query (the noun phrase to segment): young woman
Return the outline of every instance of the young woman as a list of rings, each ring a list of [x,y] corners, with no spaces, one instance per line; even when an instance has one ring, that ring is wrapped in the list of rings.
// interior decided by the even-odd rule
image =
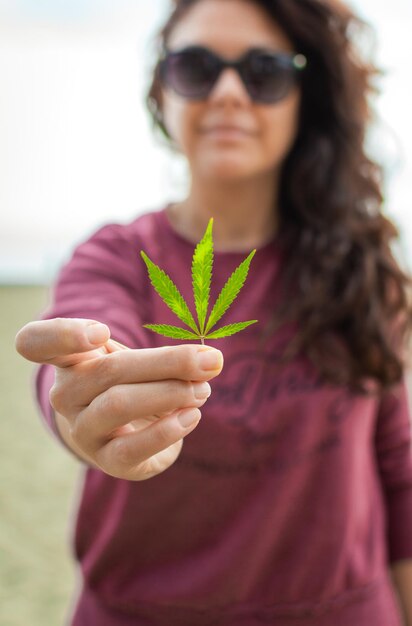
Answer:
[[[147,99],[157,125],[187,159],[192,179],[186,199],[146,214],[127,225],[107,225],[79,247],[61,273],[46,318],[26,325],[17,335],[17,349],[28,359],[42,364],[37,375],[38,398],[49,427],[85,465],[85,481],[76,524],[75,551],[82,570],[82,585],[71,620],[72,626],[218,626],[310,626],[396,626],[412,624],[412,474],[409,413],[404,379],[406,338],[411,326],[409,279],[398,266],[389,247],[397,231],[381,213],[381,169],[365,155],[363,142],[370,115],[368,101],[376,68],[363,62],[353,41],[362,25],[344,4],[335,0],[178,0],[160,36],[160,53]],[[257,249],[247,282],[223,321],[258,319],[259,323],[212,346],[176,344],[143,328],[144,322],[176,323],[173,315],[151,288],[139,251],[143,250],[174,279],[186,300],[190,300],[190,264],[194,246],[214,216],[215,261],[211,299],[212,303],[229,275],[252,248]]]

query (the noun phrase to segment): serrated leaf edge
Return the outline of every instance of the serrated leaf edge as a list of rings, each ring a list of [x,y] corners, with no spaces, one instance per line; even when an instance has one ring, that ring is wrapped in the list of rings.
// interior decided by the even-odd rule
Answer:
[[[234,323],[219,328],[212,332],[205,335],[203,339],[216,339],[221,338],[235,334],[243,330],[253,324],[258,322],[258,320],[248,320],[250,321]]]
[[[198,340],[201,336],[183,328],[165,324],[144,324],[143,327],[152,330],[152,331],[167,337],[179,339],[194,339]]]
[[[149,278],[152,285],[156,292],[169,309],[182,321],[195,332],[198,333],[199,329],[187,304],[179,290],[175,284],[165,271],[153,262],[143,250],[141,249],[140,254],[147,268],[149,274]],[[158,286],[154,283],[153,276],[154,271],[158,272],[163,280],[165,279],[169,283],[168,287],[175,291],[175,297],[182,307],[184,315],[178,313],[172,305],[168,302],[165,299],[159,291]]]
[[[256,252],[255,248],[240,264],[232,273],[221,290],[211,311],[205,330],[206,336],[209,332],[227,311],[239,293],[244,284],[248,274],[251,261]],[[226,292],[233,290],[233,292],[226,296]],[[231,284],[234,283],[234,288]]]

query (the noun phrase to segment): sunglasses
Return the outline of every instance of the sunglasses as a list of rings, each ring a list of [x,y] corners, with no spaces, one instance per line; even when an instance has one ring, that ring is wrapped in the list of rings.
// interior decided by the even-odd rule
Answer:
[[[202,100],[208,97],[223,70],[230,68],[235,69],[240,77],[251,99],[255,102],[267,104],[272,104],[285,98],[296,83],[300,72],[306,67],[307,63],[306,57],[302,54],[290,55],[286,53],[273,52],[258,48],[249,50],[239,58],[231,61],[224,59],[205,47],[197,46],[191,46],[175,51],[165,50],[159,64],[160,80],[167,86],[186,99]]]

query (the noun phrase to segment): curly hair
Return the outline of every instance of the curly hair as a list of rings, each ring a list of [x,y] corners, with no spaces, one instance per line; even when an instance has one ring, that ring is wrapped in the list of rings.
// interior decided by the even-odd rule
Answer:
[[[265,336],[286,323],[296,326],[297,330],[284,355],[286,360],[299,353],[306,354],[316,366],[321,376],[333,384],[345,384],[364,391],[372,387],[384,390],[401,380],[406,363],[406,348],[412,326],[411,279],[396,261],[390,243],[400,235],[393,223],[382,214],[384,173],[382,167],[366,155],[365,134],[372,117],[370,98],[377,90],[373,80],[381,73],[374,63],[363,58],[354,41],[369,27],[340,0],[250,0],[263,7],[269,16],[285,31],[297,50],[307,56],[308,64],[301,81],[301,105],[298,135],[282,167],[278,200],[280,226],[279,239],[287,256],[282,280],[284,304],[275,314]],[[157,63],[146,100],[155,124],[168,137],[162,118],[162,92]],[[160,46],[165,45],[175,25],[194,4],[203,0],[174,0],[174,9],[158,36]]]

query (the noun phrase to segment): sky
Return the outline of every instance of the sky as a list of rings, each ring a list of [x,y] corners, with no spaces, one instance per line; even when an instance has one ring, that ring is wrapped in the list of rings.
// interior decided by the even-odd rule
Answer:
[[[0,0],[0,196],[0,283],[46,283],[52,281],[62,263],[68,259],[74,246],[108,221],[127,222],[139,214],[184,196],[187,180],[185,162],[166,150],[152,132],[144,101],[154,48],[154,36],[170,6],[168,0]],[[410,60],[412,56],[412,3],[408,0],[355,0],[350,5],[374,26],[376,37],[374,55],[386,74],[380,84],[382,93],[376,100],[379,121],[368,139],[369,151],[386,166],[385,210],[402,231],[400,253],[412,269],[412,224],[409,219],[412,196],[412,109]]]

